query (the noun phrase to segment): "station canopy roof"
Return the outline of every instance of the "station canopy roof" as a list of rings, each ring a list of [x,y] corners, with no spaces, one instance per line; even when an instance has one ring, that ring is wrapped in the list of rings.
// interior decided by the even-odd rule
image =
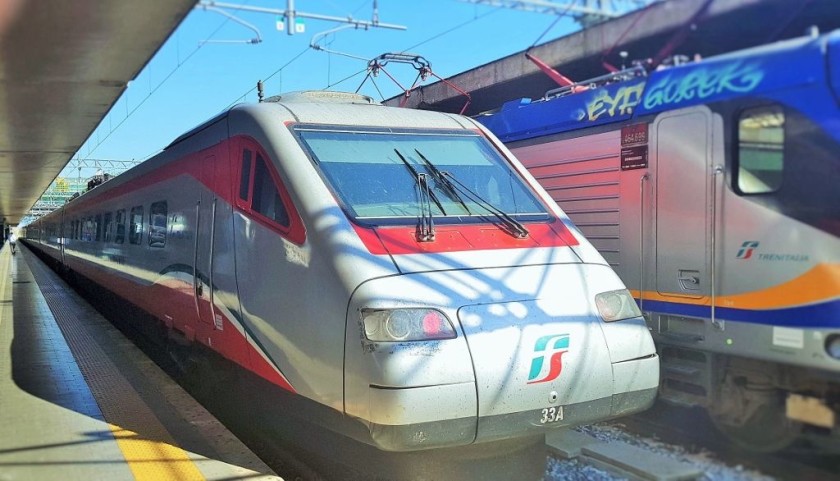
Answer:
[[[195,0],[1,0],[0,5],[0,216],[8,224],[17,224],[68,162],[122,94],[130,80],[138,74],[195,4]]]

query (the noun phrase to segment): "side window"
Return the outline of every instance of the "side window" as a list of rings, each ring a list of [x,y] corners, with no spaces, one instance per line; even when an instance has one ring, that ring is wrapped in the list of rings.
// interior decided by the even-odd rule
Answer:
[[[134,206],[130,212],[130,219],[129,242],[132,244],[141,244],[143,223],[143,212],[144,210],[142,206]]]
[[[737,185],[738,191],[744,194],[762,194],[774,192],[780,189],[783,179],[785,124],[785,117],[783,109],[779,106],[767,106],[743,110],[738,119]]]
[[[254,172],[254,177],[252,201],[252,210],[285,227],[289,227],[289,217],[281,198],[276,185],[266,163],[260,154],[257,154]]]
[[[149,214],[149,235],[148,240],[149,246],[161,248],[165,246],[167,226],[167,201],[160,201],[151,204]]]
[[[251,164],[252,152],[247,149],[243,151],[242,166],[240,181],[239,194],[240,199],[247,201],[248,199],[248,191],[250,186]]]
[[[123,244],[125,239],[125,225],[126,221],[125,216],[125,209],[121,209],[116,212],[115,221],[115,225],[116,229],[114,238],[114,242],[119,244]]]
[[[111,242],[113,239],[113,216],[111,212],[109,212],[104,214],[103,219],[104,242]]]
[[[89,217],[85,219],[83,229],[83,237],[82,235],[84,241],[92,241],[93,237],[93,217]]]
[[[101,214],[97,214],[94,219],[95,241],[99,243],[102,239],[102,233],[103,229],[102,216]]]

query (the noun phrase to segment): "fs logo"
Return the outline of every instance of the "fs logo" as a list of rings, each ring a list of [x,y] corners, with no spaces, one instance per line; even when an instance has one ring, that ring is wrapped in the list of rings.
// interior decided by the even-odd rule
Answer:
[[[756,241],[746,241],[742,243],[741,248],[738,252],[736,256],[737,259],[747,259],[751,258],[754,250],[758,248],[760,242]]]
[[[569,334],[554,334],[540,337],[535,343],[534,352],[536,356],[532,361],[527,384],[531,384],[547,382],[554,380],[559,376],[562,370],[562,355],[568,352],[569,344]]]

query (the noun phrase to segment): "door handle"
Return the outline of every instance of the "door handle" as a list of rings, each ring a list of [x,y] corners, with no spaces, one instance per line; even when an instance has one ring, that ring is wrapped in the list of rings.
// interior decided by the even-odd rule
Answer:
[[[686,291],[699,291],[701,282],[699,271],[690,269],[679,269],[677,273],[677,278],[679,286]]]

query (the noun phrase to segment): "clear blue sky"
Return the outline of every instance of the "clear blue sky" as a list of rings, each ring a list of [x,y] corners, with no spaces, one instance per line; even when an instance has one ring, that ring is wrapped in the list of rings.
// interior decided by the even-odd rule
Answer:
[[[268,14],[237,12],[236,16],[256,26],[264,41],[258,45],[213,43],[199,44],[206,40],[243,40],[253,38],[254,32],[214,12],[194,9],[129,87],[76,156],[82,158],[130,160],[146,158],[160,150],[176,137],[236,102],[256,102],[255,82],[273,75],[265,84],[266,96],[298,90],[323,89],[354,91],[364,78],[365,62],[306,48],[314,34],[333,28],[339,24],[316,20],[305,20],[306,33],[290,36],[275,29],[276,16]],[[453,0],[379,0],[379,22],[405,25],[409,30],[372,29],[368,31],[348,29],[327,38],[329,48],[369,59],[385,52],[407,51],[422,55],[431,62],[435,74],[446,77],[527,48],[556,20],[553,16],[469,4]],[[370,20],[373,0],[296,0],[297,11]],[[562,18],[540,43],[579,29],[571,18]],[[403,84],[410,84],[417,74],[411,67],[396,65],[389,69]],[[234,3],[274,8],[285,7],[283,0],[229,0]],[[381,74],[376,82],[387,98],[401,91]],[[379,99],[376,91],[369,82],[362,92]],[[342,83],[331,85],[357,72],[363,72]],[[291,61],[281,72],[277,69]]]

